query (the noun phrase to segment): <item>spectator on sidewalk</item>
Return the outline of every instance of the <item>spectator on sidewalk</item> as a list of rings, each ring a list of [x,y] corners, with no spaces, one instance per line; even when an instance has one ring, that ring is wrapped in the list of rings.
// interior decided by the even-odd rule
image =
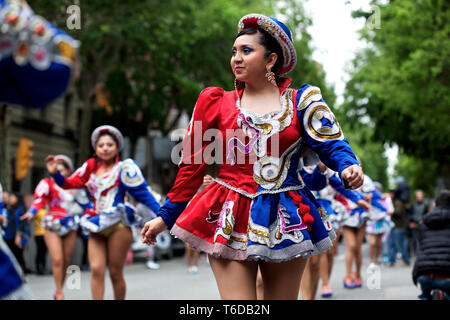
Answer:
[[[406,234],[407,222],[407,203],[405,203],[405,199],[403,190],[399,186],[395,193],[393,200],[394,210],[391,218],[394,226],[391,230],[388,241],[389,245],[389,259],[391,267],[395,265],[397,256],[397,252],[400,252],[405,266],[410,264],[408,250],[408,246]]]
[[[27,244],[29,233],[29,226],[28,222],[20,220],[20,217],[26,213],[26,208],[24,204],[22,195],[18,193],[10,193],[6,204],[7,214],[7,223],[4,236],[5,241],[21,267],[24,273],[29,273],[30,270],[25,266],[24,253],[24,248]]]
[[[409,218],[409,224],[408,226],[409,230],[408,235],[409,233],[409,253],[413,256],[417,256],[418,250],[418,227],[426,213],[429,212],[429,206],[427,202],[424,197],[424,192],[420,189],[415,192],[415,200],[411,207]]]
[[[435,202],[435,208],[429,213],[424,216],[423,221],[419,226],[419,250],[412,274],[414,284],[420,284],[423,293],[418,298],[425,300],[431,299],[431,291],[434,289],[441,289],[446,294],[446,298],[450,300],[450,190],[443,190],[438,195]]]

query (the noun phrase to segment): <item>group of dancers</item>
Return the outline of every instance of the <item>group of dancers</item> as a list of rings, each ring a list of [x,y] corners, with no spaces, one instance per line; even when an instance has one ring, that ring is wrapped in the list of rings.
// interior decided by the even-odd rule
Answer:
[[[243,16],[238,23],[238,33],[231,47],[230,65],[235,78],[235,90],[229,91],[216,87],[208,87],[199,95],[183,144],[177,177],[162,206],[154,198],[138,165],[131,159],[120,161],[119,154],[123,144],[123,135],[117,128],[107,125],[99,126],[90,136],[95,155],[74,171],[71,160],[65,155],[47,156],[46,164],[50,177],[42,180],[36,188],[33,206],[23,219],[31,219],[41,207],[49,211],[44,219],[45,237],[53,263],[52,268],[56,286],[54,299],[64,299],[62,289],[66,270],[74,244],[75,230],[79,225],[89,234],[88,253],[91,272],[91,290],[93,299],[103,299],[105,270],[109,269],[115,299],[125,299],[126,287],[123,272],[127,252],[133,240],[131,226],[142,224],[141,241],[153,246],[159,234],[167,229],[196,250],[206,252],[222,299],[297,299],[301,282],[303,298],[314,298],[318,278],[314,274],[319,261],[324,281],[323,296],[332,294],[325,281],[330,275],[333,263],[332,253],[341,227],[347,247],[345,288],[361,287],[361,245],[365,230],[375,235],[374,246],[378,244],[378,235],[389,223],[385,210],[379,205],[380,196],[374,189],[347,141],[336,118],[317,87],[305,84],[295,89],[290,88],[292,79],[283,76],[295,68],[297,60],[293,37],[288,27],[277,19],[256,13]],[[47,104],[66,90],[76,66],[76,42],[40,17],[35,23],[31,9],[23,1],[0,0],[0,14],[2,51],[0,65],[11,72],[1,74],[9,78],[0,81],[17,86],[0,92],[0,101],[36,107]],[[198,193],[210,162],[211,139],[203,139],[208,128],[220,131],[213,146],[218,146],[220,174]],[[18,290],[23,287],[23,280],[4,246],[0,243],[1,272],[17,272],[16,282],[0,293],[0,297],[17,297]],[[134,202],[142,203],[158,216],[146,222],[135,210]],[[10,51],[6,52],[6,39],[12,43]],[[73,214],[72,208],[77,206],[82,213]],[[43,43],[41,55],[34,52]],[[18,36],[26,30],[29,37]],[[40,61],[47,53],[50,60]],[[354,260],[357,270],[351,269]],[[15,50],[19,43],[22,50]],[[229,131],[237,133],[230,137]]]

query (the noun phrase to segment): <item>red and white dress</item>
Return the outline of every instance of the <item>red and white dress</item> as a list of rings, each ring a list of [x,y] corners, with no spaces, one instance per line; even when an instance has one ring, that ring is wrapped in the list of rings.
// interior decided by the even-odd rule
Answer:
[[[316,151],[325,164],[340,174],[344,168],[358,163],[333,114],[322,98],[319,88],[305,84],[298,90],[287,88],[292,80],[284,78],[279,88],[282,109],[262,115],[240,107],[243,88],[238,86],[234,92],[212,87],[204,90],[200,95],[184,140],[177,178],[158,214],[171,229],[171,233],[206,253],[234,260],[259,259],[278,262],[301,256],[306,257],[330,249],[335,234],[325,212],[305,185],[299,173],[301,169],[300,160],[305,145]],[[222,165],[217,179],[196,195],[206,173],[207,165],[214,162]]]
[[[44,178],[37,186],[34,193],[34,200],[30,211],[35,214],[41,209],[46,209],[48,213],[44,217],[42,220],[42,226],[47,229],[54,231],[61,236],[66,235],[69,231],[78,229],[81,217],[84,213],[86,209],[92,206],[88,197],[85,191],[73,189],[69,190],[65,190],[58,186],[52,178]]]

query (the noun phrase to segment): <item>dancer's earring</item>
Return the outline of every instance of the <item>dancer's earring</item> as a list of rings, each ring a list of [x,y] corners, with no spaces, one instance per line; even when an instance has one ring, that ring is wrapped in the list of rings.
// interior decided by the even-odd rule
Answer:
[[[269,70],[267,70],[267,73],[265,75],[266,79],[276,87],[278,87],[277,82],[276,84],[275,76],[274,72],[273,72]]]

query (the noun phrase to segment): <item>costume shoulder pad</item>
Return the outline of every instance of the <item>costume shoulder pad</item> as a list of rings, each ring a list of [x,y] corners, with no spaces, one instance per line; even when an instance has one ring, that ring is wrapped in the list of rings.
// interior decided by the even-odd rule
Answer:
[[[316,102],[322,100],[322,97],[320,88],[312,85],[307,84],[300,87],[299,92],[300,96],[297,105],[297,110],[301,110],[304,109],[310,105],[311,103]]]
[[[135,161],[129,158],[129,159],[124,160],[121,164],[121,166],[120,179],[123,184],[128,187],[137,187],[146,182],[144,177],[139,167]]]

